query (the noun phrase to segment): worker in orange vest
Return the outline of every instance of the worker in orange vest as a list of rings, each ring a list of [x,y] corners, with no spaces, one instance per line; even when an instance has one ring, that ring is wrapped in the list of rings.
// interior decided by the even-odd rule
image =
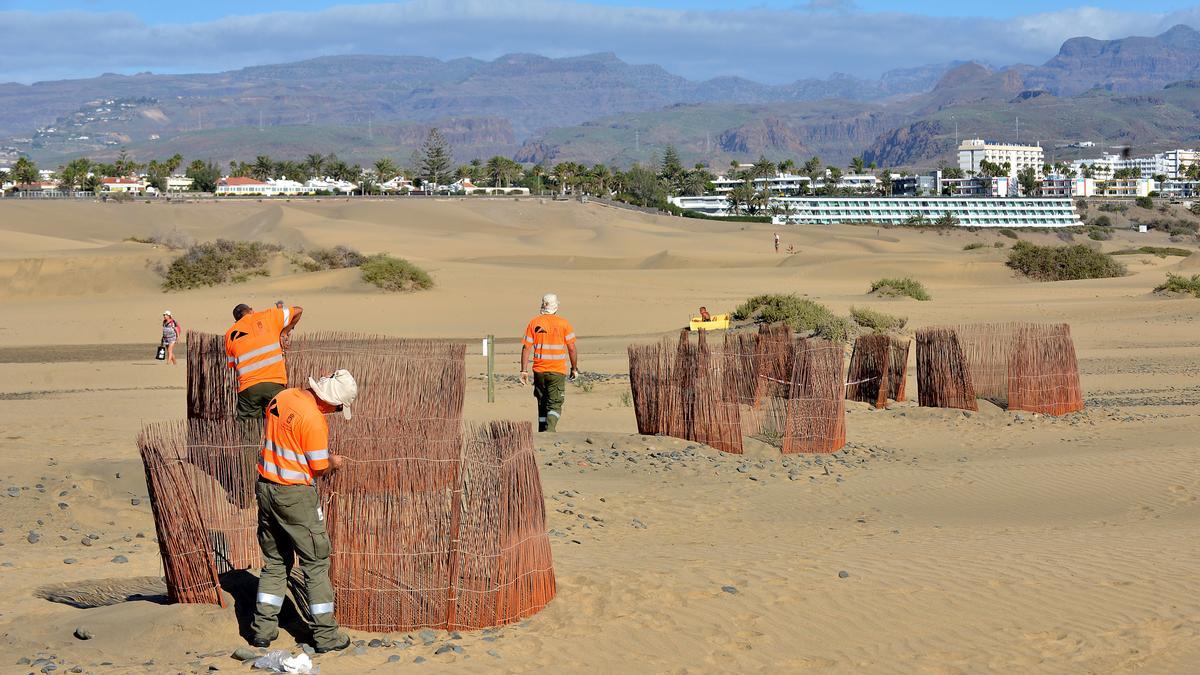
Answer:
[[[313,621],[312,629],[315,651],[319,653],[345,649],[350,643],[349,637],[340,631],[334,616],[334,594],[328,575],[331,546],[314,478],[341,469],[342,457],[330,453],[328,424],[323,415],[341,410],[344,419],[351,419],[350,407],[358,393],[357,383],[347,370],[337,370],[332,375],[315,380],[310,377],[307,388],[286,388],[268,402],[264,434],[257,469],[258,536],[263,562],[260,574],[250,641],[255,647],[268,647],[278,635],[278,618],[294,562],[298,560],[306,586],[306,598]]]
[[[238,421],[261,419],[267,403],[288,385],[283,352],[287,345],[292,331],[300,319],[303,311],[301,307],[276,307],[256,313],[251,307],[243,303],[236,306],[232,312],[236,323],[226,332],[225,345],[228,366],[237,370],[238,377],[237,416]]]
[[[550,293],[543,296],[539,315],[528,323],[523,339],[520,363],[520,380],[523,386],[530,382],[529,357],[532,351],[532,369],[534,393],[538,403],[538,420],[539,432],[555,432],[562,413],[567,378],[574,380],[578,374],[576,335],[570,323],[558,315],[559,303],[556,294]]]

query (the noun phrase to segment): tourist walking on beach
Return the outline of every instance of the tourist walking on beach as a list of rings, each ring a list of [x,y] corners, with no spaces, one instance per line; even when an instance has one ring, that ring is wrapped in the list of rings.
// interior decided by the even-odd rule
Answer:
[[[232,312],[236,323],[226,332],[225,343],[228,367],[236,369],[238,374],[237,419],[242,421],[260,419],[268,402],[287,386],[287,376],[283,352],[290,339],[291,332],[300,319],[303,311],[301,307],[276,307],[256,313],[247,304],[238,304]]]
[[[165,362],[173,366],[176,362],[174,354],[174,348],[177,341],[182,335],[182,330],[180,325],[174,318],[170,310],[164,310],[163,314],[162,329],[162,343],[166,350]]]
[[[781,239],[779,234],[775,232],[774,237],[774,246],[775,252],[779,253],[780,247],[780,243]]]
[[[556,294],[550,293],[543,296],[539,315],[530,321],[523,337],[520,361],[520,380],[522,385],[528,385],[530,380],[529,358],[532,351],[532,368],[534,395],[538,404],[538,432],[555,432],[562,413],[567,377],[573,380],[578,374],[576,336],[570,322],[557,315],[559,304]]]
[[[319,653],[345,649],[350,643],[349,637],[340,631],[334,616],[334,594],[328,575],[331,546],[314,477],[339,470],[343,458],[329,453],[329,430],[324,415],[340,411],[346,420],[351,419],[350,406],[357,397],[358,387],[352,375],[343,369],[319,380],[309,379],[307,388],[286,388],[268,403],[263,441],[257,468],[258,537],[263,561],[259,579],[250,643],[256,647],[267,648],[279,636],[278,618],[294,562],[298,561],[303,573],[309,612],[313,619],[312,628],[315,651]]]

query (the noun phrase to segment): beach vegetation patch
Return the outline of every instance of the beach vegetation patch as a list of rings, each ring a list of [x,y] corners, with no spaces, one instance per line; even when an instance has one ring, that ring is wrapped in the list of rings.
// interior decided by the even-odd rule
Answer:
[[[392,292],[410,292],[431,289],[434,285],[432,277],[424,270],[406,260],[382,253],[368,257],[360,266],[362,280],[384,290]]]
[[[281,247],[274,244],[219,239],[214,242],[197,243],[190,246],[164,269],[160,270],[164,278],[162,286],[165,291],[177,291],[218,285],[226,283],[239,283],[257,276],[270,276],[265,266],[272,255],[280,251]]]
[[[1167,280],[1155,288],[1155,292],[1162,294],[1192,295],[1193,297],[1200,298],[1200,274],[1189,276],[1168,273]]]
[[[1109,254],[1094,250],[1086,245],[1058,246],[1041,246],[1022,241],[1014,245],[1006,264],[1011,268],[1030,278],[1041,281],[1053,281],[1110,278],[1123,276],[1127,273],[1125,266]]]
[[[853,330],[853,325],[847,318],[838,316],[823,305],[807,298],[802,298],[794,294],[763,294],[749,298],[733,311],[733,318],[740,321],[751,320],[757,323],[768,324],[780,322],[786,323],[799,335],[823,338],[838,342],[847,342]]]
[[[877,333],[891,333],[901,331],[907,324],[907,318],[893,315],[867,308],[850,307],[850,316],[857,325]]]
[[[920,281],[905,277],[906,278],[885,278],[876,280],[871,283],[868,293],[883,297],[909,297],[921,301],[932,300],[931,296]]]

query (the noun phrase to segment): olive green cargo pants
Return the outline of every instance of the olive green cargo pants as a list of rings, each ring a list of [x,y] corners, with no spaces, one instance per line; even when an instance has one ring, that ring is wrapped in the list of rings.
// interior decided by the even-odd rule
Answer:
[[[267,406],[272,399],[287,387],[283,384],[272,382],[259,382],[237,393],[236,419],[240,421],[251,420],[262,420]]]
[[[331,648],[343,642],[334,615],[334,595],[328,574],[331,548],[316,489],[312,486],[287,486],[259,480],[256,485],[258,508],[258,535],[263,561],[260,574],[252,632],[254,637],[273,639],[278,635],[278,615],[284,600],[288,575],[297,558],[304,574],[309,612],[313,618],[313,640],[317,648]]]
[[[534,372],[534,394],[538,404],[538,432],[556,432],[556,427],[561,415],[564,402],[567,376],[556,372]]]

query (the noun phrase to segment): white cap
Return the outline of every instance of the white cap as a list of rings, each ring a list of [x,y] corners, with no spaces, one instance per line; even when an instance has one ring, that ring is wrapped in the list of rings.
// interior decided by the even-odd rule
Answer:
[[[318,380],[309,377],[309,385],[318,398],[331,405],[342,406],[343,417],[348,420],[352,417],[350,407],[357,397],[358,391],[358,386],[352,375],[346,369],[339,369],[329,376],[322,377]]]
[[[541,306],[541,311],[546,314],[555,314],[559,308],[559,304],[557,295],[553,293],[547,293],[542,297]]]
[[[172,314],[173,313],[169,310],[164,310],[163,313],[164,316],[171,316]]]

